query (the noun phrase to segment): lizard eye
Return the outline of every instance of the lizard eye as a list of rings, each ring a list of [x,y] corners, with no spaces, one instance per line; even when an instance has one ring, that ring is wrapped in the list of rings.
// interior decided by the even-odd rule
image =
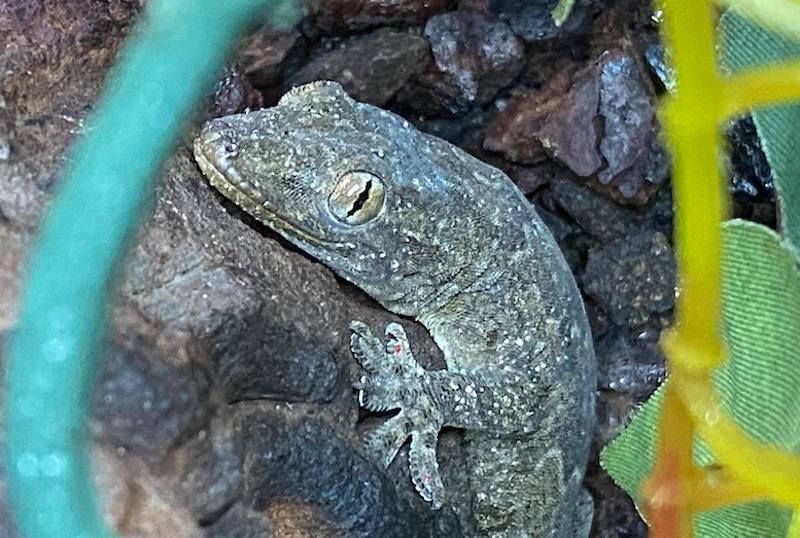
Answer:
[[[378,176],[362,171],[350,171],[340,177],[329,197],[328,203],[330,211],[336,219],[346,224],[356,225],[365,223],[375,218],[380,212],[384,203],[385,193],[384,184]]]

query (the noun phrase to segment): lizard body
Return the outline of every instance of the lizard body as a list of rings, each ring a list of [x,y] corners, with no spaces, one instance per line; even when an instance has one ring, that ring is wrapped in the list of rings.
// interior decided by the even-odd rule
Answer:
[[[365,372],[358,383],[360,405],[372,410],[401,410],[369,436],[367,447],[372,456],[387,466],[409,436],[411,477],[418,492],[436,508],[447,500],[436,460],[436,439],[442,426],[465,428],[474,520],[479,536],[526,537],[579,537],[588,535],[592,503],[582,485],[594,420],[595,362],[589,327],[577,286],[552,236],[529,203],[505,175],[446,142],[415,130],[406,120],[375,107],[353,101],[337,83],[318,82],[290,90],[274,108],[209,121],[194,143],[195,157],[212,184],[243,209],[365,291],[390,311],[418,319],[426,326],[444,355],[448,370],[426,371],[414,359],[401,325],[390,323],[381,339],[362,323],[352,322],[351,349]]]

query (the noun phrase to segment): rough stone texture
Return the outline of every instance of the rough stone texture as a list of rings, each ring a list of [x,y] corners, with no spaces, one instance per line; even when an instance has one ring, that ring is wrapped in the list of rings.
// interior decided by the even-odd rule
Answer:
[[[270,521],[264,514],[246,509],[238,502],[229,509],[214,523],[204,528],[207,538],[277,538],[282,535],[277,534]],[[300,535],[294,535],[298,538],[313,538]]]
[[[213,523],[235,503],[241,494],[241,439],[234,427],[234,417],[231,408],[223,407],[217,415],[213,417],[207,425],[196,433],[173,453],[170,465],[174,467],[179,478],[178,491],[182,498],[186,499],[193,516],[202,525]]]
[[[454,0],[309,0],[309,5],[315,18],[315,23],[321,31],[328,33],[341,33],[347,31],[359,30],[382,25],[422,25],[432,15],[445,11],[454,4]]]
[[[580,177],[589,176],[601,166],[602,162],[596,149],[597,135],[592,121],[597,108],[597,79],[580,77],[572,86],[566,103],[559,103],[548,116],[539,133],[540,142],[551,158],[561,162]]]
[[[633,328],[643,324],[654,314],[663,314],[673,308],[676,281],[674,255],[666,238],[660,233],[646,230],[635,235],[610,242],[602,247],[591,249],[583,276],[584,291],[603,309],[616,324]]]
[[[128,341],[121,345],[111,345],[103,363],[103,370],[95,386],[92,416],[95,422],[95,434],[116,447],[128,451],[152,464],[158,464],[166,454],[206,420],[209,413],[209,383],[201,371],[179,358],[164,356],[145,335],[130,332],[124,335]]]
[[[238,65],[234,65],[228,72],[226,76],[217,82],[212,102],[207,115],[215,117],[257,109],[263,107],[263,99],[261,94],[255,90],[249,80]]]
[[[264,324],[269,314],[260,312],[244,319],[231,318],[228,323],[219,326],[209,339],[215,343],[210,355],[215,375],[220,384],[225,400],[229,403],[254,399],[270,399],[297,402],[330,402],[336,394],[339,376],[336,364],[344,361],[333,358],[332,351],[325,351],[325,347],[313,337],[302,335],[291,327],[281,327],[270,323]],[[252,334],[258,335],[258,340],[248,337]],[[271,375],[263,375],[266,370]]]
[[[94,452],[93,465],[96,487],[103,494],[101,498],[106,519],[120,536],[141,537],[160,537],[203,538],[204,534],[200,527],[163,477],[156,477],[143,465],[135,460],[120,458],[115,452],[99,445]]]
[[[748,116],[734,121],[729,125],[726,133],[729,151],[725,154],[729,158],[730,191],[733,195],[733,216],[753,220],[773,228],[777,227],[777,219],[775,199],[775,190],[773,174],[760,143],[752,117]]]
[[[457,520],[442,512],[432,512],[426,517],[412,517],[410,508],[404,507],[409,501],[397,495],[390,482],[374,465],[355,453],[345,440],[323,423],[310,416],[301,414],[301,420],[287,419],[285,414],[276,415],[256,409],[242,410],[239,420],[243,439],[244,503],[253,510],[267,512],[275,528],[300,528],[300,535],[312,535],[315,528],[320,535],[328,535],[324,528],[335,534],[357,537],[384,536],[388,537],[423,536],[460,536]],[[444,517],[449,523],[448,530],[435,528],[442,523]],[[299,510],[291,505],[301,504],[306,508]]]
[[[633,213],[627,208],[621,206],[604,196],[590,189],[568,180],[551,182],[548,193],[559,207],[565,211],[585,232],[591,234],[601,241],[607,242],[617,238],[633,235],[644,223],[639,213]]]
[[[502,153],[505,158],[520,163],[534,163],[547,157],[561,163],[578,176],[587,178],[589,185],[623,203],[642,205],[651,198],[668,176],[667,156],[657,137],[657,125],[655,119],[654,90],[641,74],[639,63],[626,53],[616,51],[603,54],[596,65],[591,65],[577,73],[569,68],[560,72],[539,89],[526,89],[515,94],[487,128],[484,148]]]
[[[587,486],[595,498],[593,527],[590,536],[594,538],[648,538],[648,530],[638,513],[630,497],[614,483],[610,476],[598,466],[591,470],[590,477],[587,481]],[[629,412],[629,403],[625,406],[625,412]],[[603,417],[602,410],[600,416]]]
[[[510,27],[517,36],[529,43],[537,43],[571,35],[577,33],[587,31],[591,19],[592,7],[590,1],[580,1],[576,2],[573,12],[561,27],[556,26],[551,14],[552,10],[557,4],[557,0],[482,0],[488,3],[488,10],[509,23]]]
[[[538,134],[548,120],[550,113],[563,104],[564,95],[568,93],[572,81],[563,74],[550,80],[546,87],[538,91],[522,91],[514,95],[502,105],[501,110],[488,125],[483,145],[485,149],[501,153],[507,159],[516,163],[529,164],[540,162],[548,156]]]
[[[630,56],[621,52],[608,52],[600,58],[600,99],[599,114],[603,120],[603,138],[600,143],[600,150],[607,164],[598,174],[599,181],[604,184],[614,183],[624,199],[646,200],[668,176],[668,166],[665,151],[656,138],[654,97],[652,89],[647,85],[637,62]]]
[[[666,370],[664,358],[658,346],[660,327],[639,329],[632,335],[621,329],[615,328],[599,340],[596,348],[599,366],[598,387],[603,390],[626,394],[641,401],[656,389],[666,377]]]
[[[308,54],[308,45],[299,28],[294,28],[287,30],[274,29],[270,25],[265,25],[245,40],[237,55],[237,61],[252,84],[265,93],[267,103],[274,103],[280,95],[283,85],[284,76],[302,66]]]
[[[342,84],[349,94],[359,100],[380,106],[386,104],[411,77],[422,72],[429,60],[429,49],[427,41],[421,36],[406,32],[400,32],[385,28],[344,40],[331,50],[320,53],[289,79],[290,86],[294,86],[317,80],[333,80]]]
[[[486,103],[496,95],[498,91],[513,81],[523,66],[524,46],[513,34],[505,23],[477,13],[458,11],[432,17],[425,26],[425,34],[430,42],[435,61],[438,68],[452,79],[461,92],[462,98],[469,102]]]

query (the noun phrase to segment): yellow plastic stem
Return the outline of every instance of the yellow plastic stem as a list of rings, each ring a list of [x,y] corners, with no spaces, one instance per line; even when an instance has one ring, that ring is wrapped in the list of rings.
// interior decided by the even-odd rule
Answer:
[[[656,538],[682,538],[691,536],[692,526],[692,513],[686,509],[685,503],[688,481],[684,479],[692,470],[692,443],[675,443],[676,439],[692,439],[692,426],[690,418],[679,398],[675,397],[671,380],[666,384],[662,410],[659,420],[658,457],[654,470],[643,486],[643,493],[645,501],[644,509],[651,527],[651,537]]]
[[[720,508],[728,505],[762,501],[766,499],[766,495],[755,491],[750,487],[741,483],[721,469],[711,468],[702,471],[695,482],[690,485],[691,499],[688,508],[694,512],[708,511]]]
[[[788,536],[800,538],[800,457],[754,440],[741,430],[720,404],[712,382],[712,370],[724,360],[725,352],[720,333],[721,297],[721,223],[727,212],[727,201],[717,160],[722,147],[719,126],[724,120],[758,106],[800,98],[800,62],[771,66],[723,78],[717,71],[713,30],[715,13],[711,0],[663,0],[666,42],[670,47],[679,82],[678,91],[664,106],[667,139],[673,158],[673,183],[676,212],[676,244],[680,282],[675,328],[663,336],[662,345],[670,364],[670,380],[665,388],[654,469],[642,488],[652,536],[660,538],[691,537],[694,513],[733,504],[768,499],[796,508]],[[779,28],[800,38],[800,0],[718,0],[770,28]],[[721,467],[708,469],[694,467],[691,456],[695,432],[709,445]]]
[[[683,372],[676,371],[671,374],[674,387],[692,416],[692,420],[699,434],[711,449],[722,468],[729,470],[743,483],[752,487],[753,491],[786,505],[800,505],[800,458],[789,453],[756,441],[744,433],[725,412],[721,403],[717,400],[713,385],[709,378],[697,378],[685,376]]]
[[[721,263],[721,240],[720,223],[728,212],[716,156],[720,145],[719,121],[724,93],[723,83],[717,76],[711,7],[708,1],[688,0],[664,1],[664,15],[675,66],[680,69],[678,95],[666,103],[667,135],[673,158],[673,185],[676,208],[676,244],[681,291],[677,303],[677,330],[670,335],[673,348],[691,349],[692,353],[678,353],[673,361],[681,361],[684,357],[692,359],[673,365],[690,369],[707,369],[716,366],[722,359],[722,343],[719,335]]]
[[[753,108],[770,105],[792,100],[797,100],[800,95],[800,62],[793,62],[784,64],[752,69],[740,74],[732,75],[725,78],[724,83],[725,98],[722,107],[722,114],[727,117],[734,117],[748,112]]]

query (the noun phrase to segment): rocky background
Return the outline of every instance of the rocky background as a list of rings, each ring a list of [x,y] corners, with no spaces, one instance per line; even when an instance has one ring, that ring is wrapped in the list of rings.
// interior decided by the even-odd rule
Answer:
[[[381,419],[361,413],[350,385],[358,370],[348,351],[348,321],[359,318],[378,328],[397,318],[226,202],[204,182],[185,142],[205,117],[271,105],[290,86],[317,79],[338,79],[355,98],[396,111],[423,130],[446,139],[505,171],[538,209],[560,243],[582,289],[593,328],[599,364],[598,430],[587,482],[596,502],[593,536],[646,536],[646,528],[627,497],[598,466],[597,454],[666,375],[657,340],[671,319],[676,277],[671,243],[672,213],[668,163],[654,106],[669,80],[657,34],[658,16],[647,2],[635,0],[581,0],[563,28],[552,25],[550,0],[320,0],[308,4],[306,17],[293,30],[254,29],[170,159],[152,201],[152,208],[126,263],[115,305],[107,355],[95,392],[92,421],[97,476],[110,521],[127,536],[289,537],[458,536],[470,533],[469,510],[456,498],[464,525],[451,508],[432,513],[411,487],[404,453],[385,473],[361,456],[359,439]],[[0,9],[0,336],[13,331],[23,260],[58,178],[69,144],[82,130],[105,76],[145,2],[135,0],[5,0]],[[770,172],[748,119],[729,125],[731,187],[736,215],[774,225],[776,217]],[[450,430],[441,437],[439,452],[447,489],[467,495],[459,432]],[[430,369],[443,366],[440,354],[422,327],[404,319],[418,356]],[[0,460],[0,538],[18,536],[6,510],[3,464]]]

